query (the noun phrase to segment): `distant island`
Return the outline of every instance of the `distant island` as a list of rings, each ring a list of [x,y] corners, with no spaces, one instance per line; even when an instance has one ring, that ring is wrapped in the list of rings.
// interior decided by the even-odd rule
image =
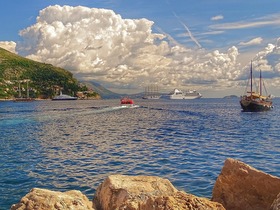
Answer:
[[[223,97],[225,99],[233,99],[240,98],[238,96],[234,95],[231,95]]]

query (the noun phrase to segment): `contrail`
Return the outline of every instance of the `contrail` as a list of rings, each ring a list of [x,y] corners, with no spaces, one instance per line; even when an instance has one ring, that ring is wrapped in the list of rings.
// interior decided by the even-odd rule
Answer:
[[[154,26],[156,30],[160,32],[160,33],[165,35],[168,39],[168,41],[169,39],[171,43],[175,45],[179,45],[177,46],[182,45],[176,41],[170,34],[168,34],[162,30],[159,26],[156,25]]]
[[[201,48],[202,48],[202,47],[195,37],[194,37],[189,29],[186,25],[187,24],[184,24],[176,14],[174,11],[173,14],[184,27],[187,31],[189,36],[193,42],[195,42],[198,47]]]

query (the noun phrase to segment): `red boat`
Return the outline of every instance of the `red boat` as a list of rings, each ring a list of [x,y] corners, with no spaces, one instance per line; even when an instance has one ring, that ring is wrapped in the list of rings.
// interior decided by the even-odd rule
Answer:
[[[132,99],[125,97],[121,99],[121,104],[124,105],[129,104],[133,105],[134,103],[134,101]]]

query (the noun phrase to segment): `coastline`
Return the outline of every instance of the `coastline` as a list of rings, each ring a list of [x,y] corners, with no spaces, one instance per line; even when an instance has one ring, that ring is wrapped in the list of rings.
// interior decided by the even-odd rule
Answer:
[[[3,191],[1,205],[5,209],[9,209],[10,205],[18,202],[21,197],[34,187],[50,189],[60,191],[75,189],[80,190],[91,200],[99,184],[111,173],[154,175],[167,178],[179,189],[201,197],[211,198],[213,186],[226,157],[233,157],[249,163],[266,172],[278,176],[279,174],[279,150],[277,150],[279,142],[279,110],[275,110],[262,114],[249,114],[241,112],[239,104],[235,100],[213,99],[205,99],[193,101],[169,101],[165,100],[153,101],[136,100],[143,106],[139,109],[125,110],[97,114],[99,107],[119,105],[119,100],[110,100],[66,102],[58,103],[49,101],[37,102],[30,104],[8,102],[1,103],[2,157],[2,187]],[[253,125],[256,129],[254,133],[246,133]],[[252,124],[246,123],[253,118]],[[268,126],[270,132],[266,133]]]
[[[154,176],[130,176],[117,174],[108,176],[98,187],[94,196],[91,201],[83,194],[77,190],[73,190],[65,192],[61,192],[44,189],[34,188],[16,204],[11,205],[11,210],[21,210],[19,209],[32,210],[36,207],[42,210],[52,209],[53,205],[55,209],[68,210],[73,209],[94,210],[98,210],[102,209],[107,210],[123,209],[132,210],[142,209],[149,210],[158,209],[156,210],[173,209],[188,209],[197,210],[201,209],[222,210],[244,209],[248,210],[263,209],[277,210],[280,203],[280,178],[267,174],[252,167],[240,161],[228,157],[225,162],[221,172],[216,181],[213,191],[211,199],[196,196],[179,190],[174,187],[168,179]]]

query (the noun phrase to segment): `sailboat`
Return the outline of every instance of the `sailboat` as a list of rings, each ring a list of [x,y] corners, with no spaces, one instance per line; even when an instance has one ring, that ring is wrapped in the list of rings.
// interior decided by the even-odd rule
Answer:
[[[159,87],[156,85],[150,85],[146,87],[145,90],[145,95],[141,98],[144,99],[160,99],[161,96],[159,92]]]
[[[31,102],[35,100],[35,99],[30,97],[29,94],[29,89],[28,82],[31,80],[27,79],[26,80],[20,81],[19,82],[19,86],[18,90],[19,92],[19,96],[13,100],[15,101],[13,102]],[[21,82],[25,82],[27,83],[26,92],[26,97],[23,97],[21,93],[21,85],[20,87]]]
[[[262,91],[264,84],[263,84],[261,71],[260,70],[259,85],[259,89],[255,91],[253,91],[253,82],[252,63],[251,61],[250,76],[250,91],[247,91],[247,94],[241,96],[240,100],[240,104],[243,110],[243,111],[252,112],[258,112],[271,110],[273,108],[272,101],[272,97],[271,95],[265,96],[267,95],[263,95]]]

